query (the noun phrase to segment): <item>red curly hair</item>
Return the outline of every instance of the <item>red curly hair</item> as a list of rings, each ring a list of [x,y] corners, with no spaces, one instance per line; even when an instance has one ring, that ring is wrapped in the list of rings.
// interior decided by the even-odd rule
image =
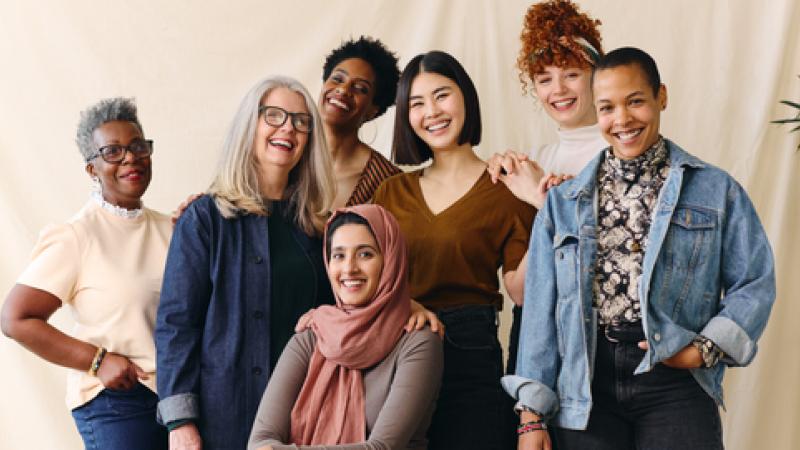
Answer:
[[[583,38],[593,46],[602,57],[603,53],[600,34],[597,27],[602,23],[579,11],[578,7],[569,0],[550,0],[530,5],[524,19],[523,29],[520,36],[522,46],[517,61],[517,65],[520,71],[519,76],[523,92],[527,92],[528,83],[533,87],[532,81],[535,74],[543,72],[546,66],[590,68],[592,65],[584,58],[580,45],[572,41],[574,37]]]

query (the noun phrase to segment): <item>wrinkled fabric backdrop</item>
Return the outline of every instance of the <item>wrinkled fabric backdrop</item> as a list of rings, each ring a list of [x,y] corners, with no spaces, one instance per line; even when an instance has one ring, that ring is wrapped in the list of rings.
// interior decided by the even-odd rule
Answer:
[[[315,96],[321,85],[322,58],[344,39],[365,34],[380,38],[406,62],[416,54],[435,49],[447,50],[462,62],[479,89],[485,134],[477,152],[483,157],[507,148],[525,150],[556,139],[554,126],[531,96],[523,95],[515,67],[521,22],[529,2],[520,0],[406,1],[205,1],[41,1],[3,0],[0,4],[0,240],[0,289],[3,299],[24,266],[40,229],[47,223],[65,221],[85,203],[91,186],[73,139],[80,110],[104,96],[135,96],[147,137],[155,140],[154,177],[144,202],[150,207],[168,213],[189,194],[203,191],[209,183],[223,136],[242,95],[258,80],[269,74],[287,74],[300,79]],[[582,8],[600,21],[606,50],[630,44],[648,50],[658,62],[670,98],[662,118],[662,133],[694,154],[729,171],[750,193],[774,247],[778,271],[778,299],[755,361],[749,368],[729,370],[726,381],[725,439],[728,449],[800,449],[800,359],[798,355],[800,274],[798,270],[800,211],[799,153],[795,151],[800,135],[768,121],[793,115],[793,110],[778,103],[782,99],[800,100],[800,4],[795,0],[622,1],[580,0]],[[8,338],[0,338],[0,383],[4,392],[0,414],[0,449],[42,448],[79,449],[82,443],[63,401],[65,370],[42,361]],[[363,138],[385,154],[389,153],[394,110],[362,129]],[[51,321],[62,329],[71,328],[71,314],[60,309]],[[505,337],[509,320],[507,307],[501,318]]]

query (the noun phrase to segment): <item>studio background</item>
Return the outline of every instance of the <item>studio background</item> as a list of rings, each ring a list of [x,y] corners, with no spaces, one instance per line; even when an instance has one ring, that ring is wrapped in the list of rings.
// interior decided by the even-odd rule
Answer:
[[[224,134],[242,96],[255,82],[271,73],[298,77],[316,97],[320,88],[323,57],[344,39],[365,34],[379,38],[400,56],[402,66],[417,53],[435,49],[448,51],[463,63],[479,90],[484,128],[478,152],[483,157],[508,148],[524,150],[556,139],[554,125],[531,96],[523,95],[515,66],[522,18],[530,2],[521,0],[291,1],[111,1],[1,0],[0,7],[0,296],[3,300],[26,264],[40,229],[48,223],[65,221],[86,202],[91,185],[73,138],[80,111],[102,97],[135,96],[146,136],[154,140],[153,180],[145,197],[146,206],[168,213],[189,194],[203,191],[209,184]],[[795,298],[800,290],[798,265],[800,213],[799,153],[795,151],[800,135],[768,122],[795,114],[780,99],[800,100],[800,4],[794,0],[718,0],[624,1],[578,0],[584,11],[601,20],[605,50],[629,44],[645,49],[657,59],[670,99],[661,121],[663,134],[694,154],[729,171],[750,193],[773,245],[778,273],[778,298],[754,363],[749,368],[729,370],[725,381],[727,410],[723,418],[726,449],[800,449],[800,361],[798,357],[800,304]],[[64,401],[65,369],[46,363],[9,339],[0,336],[0,383],[4,392],[0,408],[0,449],[46,448],[81,449],[80,439]],[[363,138],[386,155],[390,149],[394,108],[363,129]],[[72,327],[70,313],[62,308],[51,321],[65,331]],[[502,315],[503,343],[509,322],[508,306]]]

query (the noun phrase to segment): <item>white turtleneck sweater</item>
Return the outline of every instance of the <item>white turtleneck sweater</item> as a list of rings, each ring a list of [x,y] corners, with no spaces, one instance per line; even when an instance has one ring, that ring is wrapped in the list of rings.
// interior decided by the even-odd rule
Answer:
[[[544,168],[545,172],[552,172],[558,174],[564,174],[577,175],[586,165],[592,159],[602,150],[609,146],[602,136],[598,124],[567,130],[558,129],[559,142],[554,143],[535,148],[530,153],[530,157]]]

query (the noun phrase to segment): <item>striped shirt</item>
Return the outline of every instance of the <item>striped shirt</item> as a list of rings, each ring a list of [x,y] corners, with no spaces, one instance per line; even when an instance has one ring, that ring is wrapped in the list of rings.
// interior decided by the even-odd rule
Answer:
[[[385,179],[402,172],[399,168],[378,152],[371,149],[371,155],[351,195],[345,206],[352,206],[367,203],[371,201],[375,191],[378,187]]]

